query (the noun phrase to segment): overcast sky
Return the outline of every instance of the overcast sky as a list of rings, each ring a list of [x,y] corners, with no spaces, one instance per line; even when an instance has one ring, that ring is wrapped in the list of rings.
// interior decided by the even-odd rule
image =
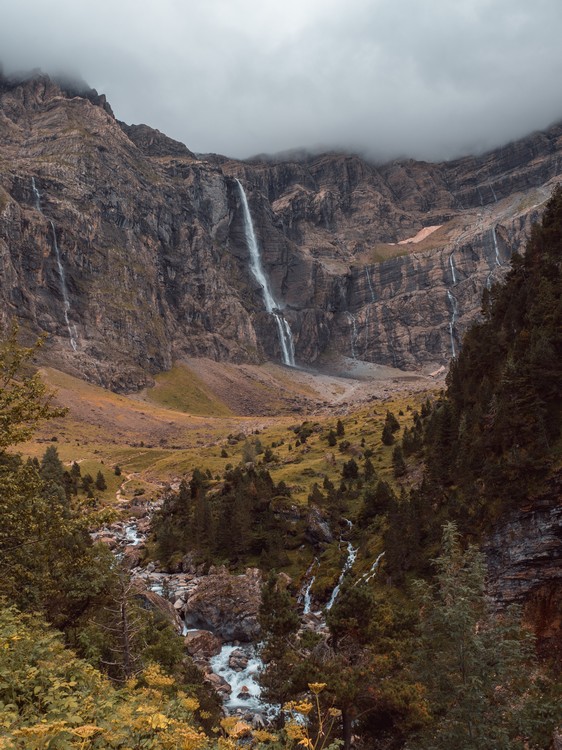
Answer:
[[[343,147],[382,159],[403,156],[430,159],[448,158],[491,148],[562,119],[562,0],[87,0],[0,0],[0,56],[5,72],[38,67],[51,74],[62,71],[81,77],[109,99],[117,117],[129,123],[148,123],[199,152],[216,152],[238,157],[302,147]]]

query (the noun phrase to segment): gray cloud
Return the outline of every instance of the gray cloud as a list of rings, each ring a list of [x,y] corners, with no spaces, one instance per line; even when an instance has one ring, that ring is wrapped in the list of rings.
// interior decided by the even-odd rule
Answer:
[[[451,157],[492,147],[562,119],[559,83],[562,78],[562,5],[559,0],[378,0],[200,0],[99,0],[94,4],[80,0],[18,0],[17,4],[3,0],[0,53],[6,72],[37,67],[52,73],[63,71],[80,76],[108,98],[117,116],[130,123],[144,122],[180,140],[197,152],[213,151],[240,157],[300,147],[340,147],[365,152],[378,159],[403,155],[430,159]]]

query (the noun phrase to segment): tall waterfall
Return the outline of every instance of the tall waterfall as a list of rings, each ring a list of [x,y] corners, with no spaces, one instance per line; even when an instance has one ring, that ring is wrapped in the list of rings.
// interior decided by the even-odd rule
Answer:
[[[282,354],[283,363],[288,366],[295,367],[294,343],[290,327],[273,296],[266,276],[263,269],[259,248],[255,234],[250,210],[244,189],[240,181],[236,180],[238,187],[243,210],[244,226],[246,242],[250,253],[250,269],[257,282],[262,288],[266,311],[274,316],[276,322]]]
[[[371,295],[371,299],[373,303],[376,301],[375,293],[372,284],[371,276],[369,270],[369,269],[366,265],[365,270],[365,275],[367,279],[368,287]]]
[[[71,325],[69,321],[68,313],[70,309],[70,305],[66,283],[64,268],[62,264],[60,253],[58,245],[55,227],[53,222],[49,220],[52,231],[53,241],[53,246],[55,253],[60,280],[61,290],[63,301],[63,314],[69,335],[71,346],[75,352],[77,349],[77,345],[75,333],[75,329]]]
[[[56,230],[53,221],[49,219],[49,223],[52,231],[52,242],[55,255],[60,282],[61,293],[63,298],[63,313],[64,319],[69,335],[70,343],[74,351],[77,351],[76,328],[70,324],[69,317],[70,304],[64,269],[62,262],[56,234]],[[41,204],[41,195],[36,185],[34,177],[32,177],[32,189],[35,200],[35,208],[42,213]]]
[[[350,343],[351,347],[351,357],[353,360],[357,360],[357,354],[356,345],[358,333],[357,331],[356,318],[352,313],[348,312],[347,314],[351,327]]]
[[[456,351],[454,335],[454,329],[458,313],[458,306],[457,301],[453,294],[447,289],[447,296],[449,301],[451,305],[452,311],[451,320],[449,326],[450,337],[452,357],[456,357]]]
[[[494,245],[495,259],[496,265],[500,267],[501,263],[498,244],[496,232],[496,228],[495,225],[492,229],[493,247]]]
[[[456,269],[454,259],[454,253],[452,252],[449,257],[449,263],[451,271],[452,277],[453,285],[456,285],[457,281],[456,274]]]

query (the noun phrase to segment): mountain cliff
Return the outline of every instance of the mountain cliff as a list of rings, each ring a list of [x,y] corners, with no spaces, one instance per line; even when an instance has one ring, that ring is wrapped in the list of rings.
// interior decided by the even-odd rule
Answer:
[[[302,155],[293,159],[255,159],[242,162],[214,155],[199,157],[182,144],[145,125],[127,125],[116,120],[105,98],[93,90],[37,75],[25,80],[0,79],[0,293],[3,321],[15,314],[29,330],[49,333],[46,356],[67,370],[118,390],[134,390],[184,356],[205,356],[219,361],[252,362],[282,358],[276,317],[266,311],[260,287],[251,272],[238,179],[246,191],[264,268],[274,297],[291,329],[297,364],[311,365],[346,357],[406,368],[443,364],[458,351],[463,330],[478,316],[483,288],[504,276],[512,250],[520,248],[560,172],[562,125],[490,153],[441,164],[401,161],[379,166],[347,154]]]

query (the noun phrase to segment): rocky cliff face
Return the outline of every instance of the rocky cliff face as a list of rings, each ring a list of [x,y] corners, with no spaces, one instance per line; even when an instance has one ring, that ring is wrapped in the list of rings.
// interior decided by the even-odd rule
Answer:
[[[21,82],[0,79],[0,293],[3,321],[15,314],[26,328],[50,334],[47,355],[68,370],[117,389],[139,388],[155,373],[186,354],[242,363],[281,358],[275,318],[266,312],[261,290],[251,273],[237,178],[246,189],[266,274],[293,334],[297,363],[312,364],[328,356],[346,356],[405,368],[445,362],[459,345],[463,330],[478,314],[482,289],[502,276],[512,251],[520,247],[559,173],[561,126],[487,155],[444,164],[401,162],[376,167],[355,156],[329,154],[290,161],[262,160],[238,162],[220,157],[198,158],[183,145],[146,126],[130,126],[117,122],[103,96],[39,76]],[[437,227],[419,242],[395,244],[416,236],[422,228]]]
[[[550,658],[562,660],[562,507],[559,500],[562,495],[562,475],[559,471],[550,481],[548,489],[542,496],[530,502],[529,506],[511,514],[500,522],[489,537],[485,546],[489,575],[489,593],[500,610],[514,604],[523,606],[525,616],[534,626],[542,652]]]

